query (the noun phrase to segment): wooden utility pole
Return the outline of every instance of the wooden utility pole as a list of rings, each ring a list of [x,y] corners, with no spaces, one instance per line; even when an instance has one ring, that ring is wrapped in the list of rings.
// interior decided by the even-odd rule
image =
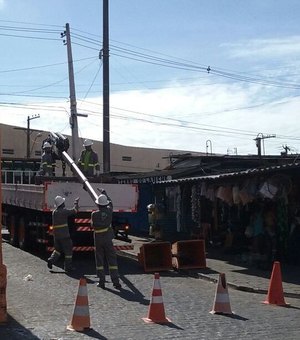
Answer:
[[[75,90],[75,85],[74,76],[73,63],[71,43],[70,30],[69,23],[66,23],[66,30],[62,36],[66,35],[66,40],[68,59],[69,84],[70,102],[70,109],[71,113],[70,120],[70,125],[72,133],[72,154],[73,160],[77,160],[79,157],[79,150],[78,145],[79,139],[78,132],[77,109],[76,97]]]
[[[110,173],[110,123],[109,100],[109,7],[108,0],[103,0],[103,47],[102,51],[103,65],[103,173]]]

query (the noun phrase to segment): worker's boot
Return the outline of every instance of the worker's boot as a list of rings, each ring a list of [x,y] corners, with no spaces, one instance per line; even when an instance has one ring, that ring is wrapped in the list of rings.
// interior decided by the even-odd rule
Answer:
[[[122,287],[119,281],[120,280],[114,280],[113,283],[114,288],[119,289],[117,290],[121,290]]]
[[[105,282],[103,280],[99,280],[98,285],[97,283],[97,287],[99,287],[103,289],[105,289]]]
[[[51,262],[50,257],[47,261],[47,265],[49,269],[52,269],[52,264],[53,266],[52,260]]]

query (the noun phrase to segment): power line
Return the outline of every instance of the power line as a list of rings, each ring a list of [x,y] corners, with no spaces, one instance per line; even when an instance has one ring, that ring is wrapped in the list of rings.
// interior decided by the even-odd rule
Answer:
[[[67,64],[67,60],[66,62],[62,62],[50,64],[35,66],[24,68],[13,69],[5,70],[0,70],[0,73],[5,73],[14,72],[25,71],[29,70],[45,68],[57,66],[63,65]],[[94,56],[92,57],[88,57],[75,60],[72,62],[78,62],[91,59],[95,59],[98,57]]]
[[[280,87],[282,88],[299,89],[300,85],[296,83],[273,81],[257,76],[251,77],[236,73],[230,72],[225,72],[217,68],[203,66],[189,61],[176,61],[180,58],[175,58],[169,59],[158,57],[154,55],[143,53],[126,48],[123,48],[115,45],[111,45],[111,51],[117,51],[118,53],[113,52],[110,54],[120,57],[154,65],[171,68],[200,72],[207,72],[216,76],[237,81],[257,84],[265,86]],[[25,32],[51,33],[56,33],[56,30],[37,29],[25,27],[0,26],[0,29],[5,30],[12,30]],[[74,36],[78,39],[86,42],[90,44],[96,44],[99,48],[95,48],[75,42],[73,43],[79,46],[99,51],[100,46],[98,46],[100,42],[97,40],[75,33]],[[32,36],[8,35],[21,38],[41,39],[52,40],[61,40],[59,39]],[[5,35],[7,34],[0,34],[1,35]]]

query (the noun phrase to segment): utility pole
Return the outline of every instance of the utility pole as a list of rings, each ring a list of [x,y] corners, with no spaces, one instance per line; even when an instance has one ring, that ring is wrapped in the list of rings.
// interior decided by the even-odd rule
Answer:
[[[276,136],[275,134],[271,135],[264,135],[261,133],[260,132],[254,140],[256,141],[256,145],[258,149],[258,156],[261,157],[262,153],[262,145],[261,141],[263,141],[263,148],[264,154],[265,156],[264,139],[271,138],[275,138]]]
[[[40,115],[39,114],[35,114],[37,115],[29,116],[27,118],[27,142],[26,147],[27,145],[27,150],[26,157],[29,158],[30,158],[30,137],[31,133],[30,126],[30,121],[34,119],[40,118]]]
[[[70,124],[72,135],[72,154],[73,160],[77,160],[79,157],[78,145],[79,139],[78,132],[77,109],[76,97],[75,90],[73,63],[71,43],[70,30],[69,23],[66,23],[66,29],[63,34],[62,32],[60,37],[66,37],[66,42],[64,39],[63,41],[67,46],[68,62],[69,82],[70,104],[70,109],[71,113],[70,120]]]
[[[109,100],[109,7],[108,0],[103,0],[103,47],[102,51],[103,65],[103,173],[110,173],[110,123]]]

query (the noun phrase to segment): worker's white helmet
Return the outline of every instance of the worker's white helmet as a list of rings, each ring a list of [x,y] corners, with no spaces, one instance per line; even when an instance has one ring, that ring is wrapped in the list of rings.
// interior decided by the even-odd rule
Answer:
[[[100,194],[96,200],[95,201],[96,204],[98,205],[105,206],[109,204],[110,203],[107,198],[106,195]]]
[[[84,147],[93,145],[93,142],[91,140],[87,139],[85,139],[83,145]]]
[[[64,203],[65,202],[65,198],[64,198],[61,196],[56,196],[55,199],[55,203],[56,207],[58,207]]]
[[[43,149],[47,148],[51,148],[51,144],[49,142],[45,142],[43,145]]]

